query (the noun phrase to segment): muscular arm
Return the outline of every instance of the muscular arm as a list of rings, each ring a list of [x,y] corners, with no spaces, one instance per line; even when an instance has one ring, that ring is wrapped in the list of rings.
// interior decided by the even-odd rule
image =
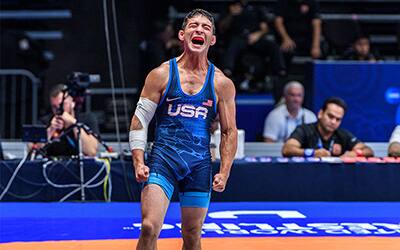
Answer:
[[[301,148],[301,143],[297,140],[293,138],[291,138],[287,140],[282,149],[282,155],[286,157],[300,156],[304,156],[305,149],[303,148]],[[314,157],[320,157],[331,156],[331,153],[327,150],[323,148],[318,148],[320,149],[315,149],[314,153]]]
[[[228,81],[232,84],[227,85],[223,94],[219,95],[218,107],[220,119],[221,129],[221,144],[220,148],[221,162],[221,167],[220,172],[229,176],[230,170],[237,148],[237,132],[235,116],[236,116],[235,103],[234,98],[235,94],[235,90],[233,84],[230,80]]]
[[[97,152],[98,147],[98,143],[96,138],[94,136],[87,133],[82,129],[80,127],[80,134],[82,145],[82,151],[84,155],[89,156],[95,156]],[[75,124],[77,122],[76,118],[67,112],[65,112],[60,116],[59,116],[64,122],[64,129],[66,129],[71,126]],[[74,128],[74,134],[77,139],[78,133],[78,128]]]
[[[134,166],[138,166],[140,164],[144,164],[144,152],[143,150],[135,149],[133,150],[132,151],[132,158]],[[130,131],[135,130],[139,130],[143,128],[143,127],[138,118],[134,115],[131,120]]]
[[[169,65],[164,63],[150,72],[145,81],[145,83],[140,96],[141,98],[145,98],[157,104],[159,103],[162,93],[165,87],[166,83],[168,79],[168,73]],[[135,170],[136,178],[138,182],[146,181],[147,179],[148,170],[144,163],[144,151],[141,149],[132,149],[132,158]],[[131,120],[130,131],[140,130],[143,129],[143,125],[135,113]]]
[[[214,190],[221,192],[224,190],[226,182],[229,177],[231,168],[237,148],[237,135],[235,101],[235,89],[232,81],[219,72],[216,76],[216,83],[215,87],[218,100],[218,110],[221,128],[221,137],[220,152],[221,160],[219,173],[214,178]]]
[[[98,147],[98,143],[96,138],[92,135],[87,134],[82,128],[81,131],[81,135],[80,133],[82,144],[82,148],[84,155],[89,156],[95,156],[97,152]],[[76,133],[77,135],[77,130]]]
[[[282,150],[282,154],[284,157],[299,156],[303,156],[304,154],[304,150],[301,146],[300,142],[298,140],[291,138],[290,140],[289,138],[283,146]]]

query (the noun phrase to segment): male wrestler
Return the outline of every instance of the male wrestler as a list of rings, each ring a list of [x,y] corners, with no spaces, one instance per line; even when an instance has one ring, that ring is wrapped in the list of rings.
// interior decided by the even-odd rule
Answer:
[[[214,20],[211,14],[204,10],[195,9],[186,16],[178,35],[179,40],[183,43],[184,51],[180,56],[164,63],[151,71],[147,77],[134,115],[131,122],[130,135],[130,143],[137,182],[145,182],[141,197],[142,213],[142,227],[137,249],[156,249],[156,241],[159,235],[168,206],[175,186],[178,186],[181,209],[183,249],[201,249],[200,240],[202,227],[210,200],[211,186],[214,191],[221,192],[225,189],[237,146],[237,131],[235,119],[235,89],[232,81],[228,78],[207,59],[208,50],[216,41]],[[218,112],[221,128],[221,141],[220,148],[221,160],[219,173],[211,181],[211,156],[209,148],[210,140],[210,126]],[[157,122],[155,140],[147,165],[144,161],[144,152],[147,141],[147,127],[155,113]]]

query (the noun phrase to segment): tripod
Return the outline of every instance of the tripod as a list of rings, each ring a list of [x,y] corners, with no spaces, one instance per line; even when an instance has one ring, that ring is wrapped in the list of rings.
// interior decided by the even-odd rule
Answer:
[[[77,141],[77,164],[79,168],[80,183],[81,195],[81,201],[86,201],[85,189],[86,185],[85,184],[84,168],[83,159],[84,158],[81,135],[83,129],[88,135],[92,135],[108,152],[112,152],[112,148],[107,145],[101,138],[100,136],[92,131],[90,127],[83,123],[77,122],[61,132],[61,134],[56,138],[52,140],[45,144],[45,146],[39,149],[36,149],[36,153],[37,152],[44,157],[48,156],[47,151],[48,148],[55,143],[60,141],[60,139],[66,136],[75,129],[77,129],[76,137]]]

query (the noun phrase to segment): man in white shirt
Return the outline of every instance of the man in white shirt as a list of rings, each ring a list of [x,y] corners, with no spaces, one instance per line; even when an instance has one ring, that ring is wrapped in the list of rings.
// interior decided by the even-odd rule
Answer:
[[[291,81],[286,84],[284,88],[284,95],[285,103],[277,107],[271,111],[268,115],[265,120],[263,136],[264,138],[264,142],[284,142],[290,135],[298,125],[312,123],[317,121],[315,114],[311,111],[302,107],[303,102],[304,98],[304,88],[302,84],[296,81]]]
[[[390,156],[396,157],[400,157],[400,125],[397,125],[392,133],[389,143],[388,154]]]

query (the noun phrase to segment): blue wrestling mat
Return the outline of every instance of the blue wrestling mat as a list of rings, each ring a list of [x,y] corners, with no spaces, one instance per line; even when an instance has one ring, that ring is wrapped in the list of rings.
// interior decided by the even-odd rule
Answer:
[[[257,237],[336,236],[375,236],[400,237],[400,202],[375,202],[279,202],[247,202],[227,203],[211,203],[210,208],[203,229],[203,237]],[[22,241],[81,240],[110,239],[137,239],[140,231],[140,203],[24,203],[0,203],[0,243]],[[178,203],[172,203],[168,211],[160,238],[180,238],[180,209]]]

